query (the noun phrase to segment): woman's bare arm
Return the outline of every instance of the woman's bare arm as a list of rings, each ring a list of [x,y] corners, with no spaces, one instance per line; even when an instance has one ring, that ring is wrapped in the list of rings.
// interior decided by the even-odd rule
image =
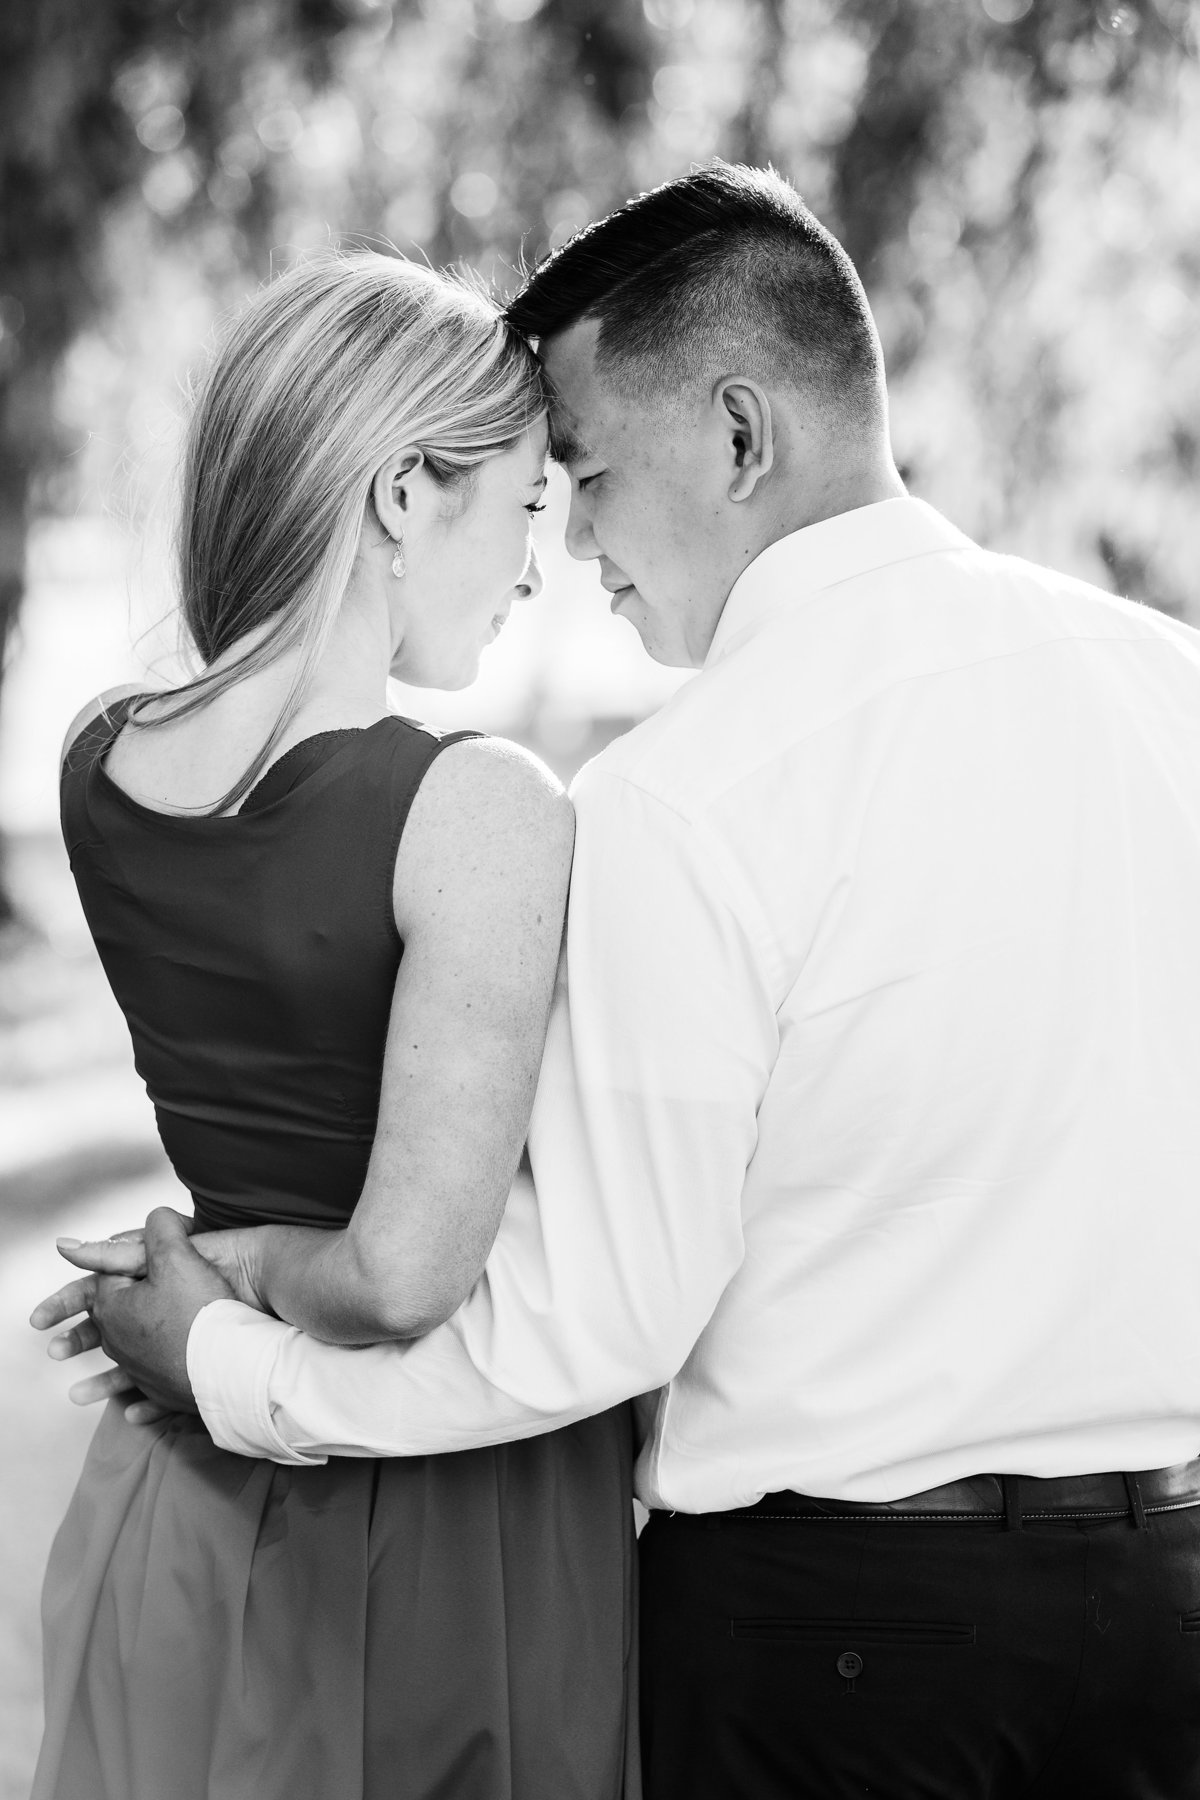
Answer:
[[[524,1144],[544,1042],[561,941],[573,836],[573,811],[559,784],[535,759],[511,745],[483,739],[450,746],[433,763],[413,803],[397,863],[393,904],[404,950],[392,1004],[376,1136],[362,1196],[344,1232],[266,1227],[230,1234],[265,1309],[329,1342],[357,1343],[422,1334],[453,1313],[477,1280],[495,1235]]]

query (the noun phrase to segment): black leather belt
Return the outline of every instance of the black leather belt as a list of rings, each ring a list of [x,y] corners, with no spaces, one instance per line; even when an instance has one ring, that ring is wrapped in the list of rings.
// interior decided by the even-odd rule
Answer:
[[[1167,1468],[1126,1473],[1118,1472],[1049,1478],[988,1474],[969,1477],[889,1502],[871,1503],[814,1497],[790,1491],[767,1494],[753,1506],[701,1517],[717,1519],[855,1520],[889,1522],[991,1522],[1017,1526],[1024,1521],[1133,1517],[1135,1525],[1144,1526],[1147,1516],[1200,1506],[1200,1463],[1199,1459]]]

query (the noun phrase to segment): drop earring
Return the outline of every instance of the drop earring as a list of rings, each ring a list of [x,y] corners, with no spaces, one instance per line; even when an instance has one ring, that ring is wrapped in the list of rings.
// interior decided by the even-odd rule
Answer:
[[[402,534],[395,542],[395,549],[391,565],[392,575],[398,579],[404,576],[407,568],[403,537]]]

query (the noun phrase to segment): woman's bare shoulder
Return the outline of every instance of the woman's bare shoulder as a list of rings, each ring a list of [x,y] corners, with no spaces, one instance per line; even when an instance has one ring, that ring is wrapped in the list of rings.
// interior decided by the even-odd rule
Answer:
[[[62,745],[60,762],[65,762],[68,752],[84,730],[119,701],[144,690],[137,684],[127,683],[107,689],[87,703],[77,713],[68,727]]]
[[[574,844],[574,810],[562,784],[540,759],[521,746],[502,739],[488,737],[457,741],[440,752],[422,780],[406,824],[396,868],[396,897],[398,913],[429,902],[443,891],[443,882],[460,886],[465,878],[481,899],[498,904],[506,890],[546,889],[547,897],[564,887]]]
[[[524,747],[505,739],[491,736],[459,740],[442,750],[429,768],[418,793],[418,803],[424,797],[424,812],[442,814],[451,829],[477,829],[490,823],[555,839],[564,835],[573,838],[574,810],[561,782],[540,758]]]

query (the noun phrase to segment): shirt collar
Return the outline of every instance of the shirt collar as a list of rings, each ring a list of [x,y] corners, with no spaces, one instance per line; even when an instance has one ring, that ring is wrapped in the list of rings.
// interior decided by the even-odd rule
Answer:
[[[731,589],[703,666],[719,661],[771,612],[810,594],[901,561],[932,553],[975,547],[964,534],[923,501],[907,496],[875,503],[816,522],[771,544],[747,567]]]

